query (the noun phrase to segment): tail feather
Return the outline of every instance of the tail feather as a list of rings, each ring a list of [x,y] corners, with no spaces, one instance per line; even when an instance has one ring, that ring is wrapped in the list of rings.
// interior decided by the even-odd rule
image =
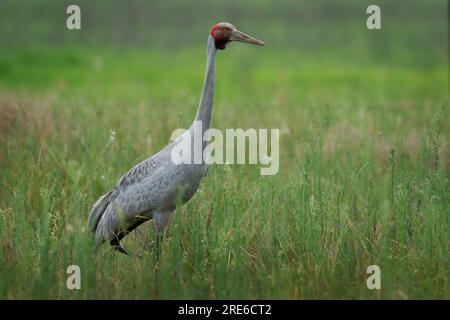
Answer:
[[[100,220],[107,208],[110,202],[113,200],[114,196],[113,190],[98,198],[91,211],[89,216],[88,227],[89,225],[89,230],[91,233],[95,233]]]

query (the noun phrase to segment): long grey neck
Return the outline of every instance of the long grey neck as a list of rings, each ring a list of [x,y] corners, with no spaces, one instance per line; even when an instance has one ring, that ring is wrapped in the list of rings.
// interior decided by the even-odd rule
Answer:
[[[195,119],[195,121],[201,121],[202,125],[202,131],[204,132],[210,128],[211,121],[211,117],[214,94],[214,85],[215,63],[215,54],[217,50],[215,47],[214,40],[210,35],[207,44],[207,59],[205,79],[197,112]]]

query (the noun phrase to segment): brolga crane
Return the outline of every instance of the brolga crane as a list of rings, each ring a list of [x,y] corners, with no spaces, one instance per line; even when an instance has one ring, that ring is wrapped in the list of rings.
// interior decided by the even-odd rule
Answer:
[[[89,231],[95,234],[96,248],[107,242],[119,252],[128,253],[119,243],[128,234],[146,221],[152,219],[157,237],[156,244],[158,248],[165,228],[169,224],[171,214],[179,203],[183,204],[190,200],[197,190],[201,180],[207,173],[207,164],[203,160],[199,163],[188,164],[184,163],[176,164],[172,159],[171,154],[174,147],[179,143],[183,143],[183,139],[191,139],[192,153],[195,144],[193,140],[199,135],[193,134],[194,124],[181,136],[154,155],[136,165],[120,178],[115,187],[96,201],[89,216]],[[237,30],[232,24],[223,22],[213,26],[209,34],[207,44],[207,54],[206,73],[200,100],[194,123],[200,123],[204,133],[210,127],[214,93],[215,57],[217,50],[224,50],[227,44],[232,41],[242,42],[257,45],[264,45],[264,42],[247,35]],[[200,144],[203,152],[208,143],[202,140]]]

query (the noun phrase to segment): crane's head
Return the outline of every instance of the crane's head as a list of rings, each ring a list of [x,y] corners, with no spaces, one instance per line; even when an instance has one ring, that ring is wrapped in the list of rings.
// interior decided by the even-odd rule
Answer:
[[[257,39],[243,33],[236,29],[232,24],[226,22],[222,22],[213,26],[210,32],[211,37],[214,39],[216,49],[224,50],[227,44],[232,41],[244,42],[247,43],[262,46],[266,44],[262,41]]]

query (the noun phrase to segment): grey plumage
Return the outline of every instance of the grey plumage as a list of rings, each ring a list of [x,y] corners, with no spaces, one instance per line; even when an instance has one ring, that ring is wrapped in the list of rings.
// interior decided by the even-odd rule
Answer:
[[[203,138],[194,134],[194,128],[196,123],[200,122],[202,133],[210,128],[214,93],[215,55],[218,48],[223,50],[229,41],[239,41],[264,46],[263,42],[240,32],[232,25],[228,23],[219,23],[212,28],[207,43],[207,59],[205,79],[199,105],[193,125],[180,137],[168,145],[156,154],[136,165],[123,176],[112,190],[98,199],[94,205],[89,217],[89,230],[95,234],[97,249],[103,242],[108,242],[120,252],[126,252],[120,245],[120,240],[130,232],[146,221],[152,219],[157,234],[161,234],[169,222],[171,214],[178,204],[184,204],[195,194],[202,178],[206,175],[207,165],[203,160],[198,164],[176,164],[172,159],[172,150],[180,143],[184,143],[188,140],[191,150],[191,159],[194,159],[194,151],[195,145],[201,145],[202,154],[207,145]],[[203,141],[193,141],[199,138]]]
[[[172,149],[179,143],[183,143],[183,139],[194,139],[193,126],[183,135],[156,154],[138,164],[121,177],[114,189],[99,198],[94,205],[89,217],[89,230],[95,234],[97,247],[106,242],[122,250],[118,242],[130,232],[146,221],[152,219],[157,232],[162,232],[169,221],[170,215],[178,203],[184,204],[195,194],[202,178],[207,173],[207,164],[175,164],[171,158]],[[196,120],[202,122],[204,131],[210,126],[214,89],[214,60],[216,51],[213,40],[209,36],[207,50],[207,64],[205,80]],[[194,140],[190,144],[194,146]]]

